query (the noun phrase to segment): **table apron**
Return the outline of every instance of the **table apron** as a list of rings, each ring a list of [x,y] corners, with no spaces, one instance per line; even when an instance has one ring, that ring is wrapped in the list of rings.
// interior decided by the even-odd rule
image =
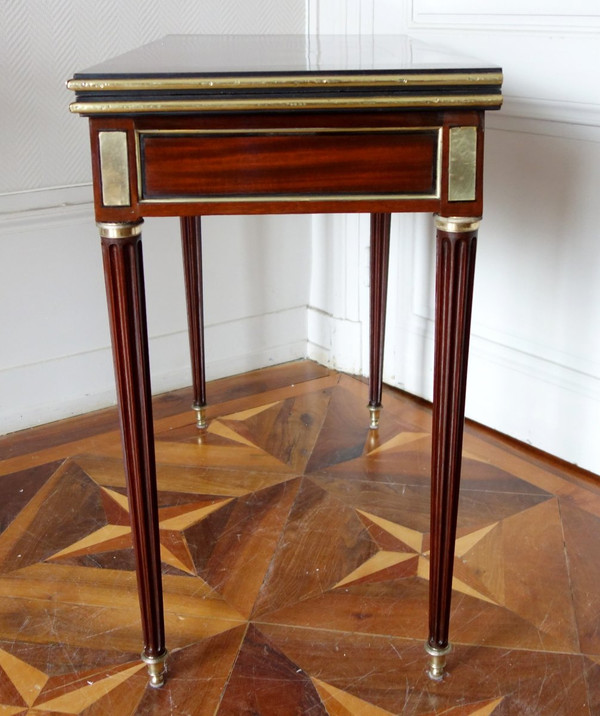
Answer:
[[[259,117],[252,115],[233,117],[109,117],[90,120],[96,212],[98,221],[135,221],[144,216],[167,216],[363,212],[434,212],[450,216],[475,216],[481,214],[482,186],[483,113],[467,112],[410,113],[404,112],[349,117],[342,114],[289,117]]]

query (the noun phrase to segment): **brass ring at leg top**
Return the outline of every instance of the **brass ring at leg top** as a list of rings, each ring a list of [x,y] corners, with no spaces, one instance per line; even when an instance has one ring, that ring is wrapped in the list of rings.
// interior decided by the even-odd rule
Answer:
[[[141,657],[142,661],[147,665],[150,686],[154,688],[159,688],[163,686],[165,681],[167,650],[163,654],[157,657],[148,657],[142,652]]]
[[[141,234],[141,227],[143,223],[143,219],[138,221],[139,222],[131,223],[96,222],[101,237],[109,239],[125,239],[134,237]]]
[[[481,222],[481,217],[444,217],[440,215],[435,215],[435,227],[443,231],[452,232],[466,232],[475,231],[478,229]]]

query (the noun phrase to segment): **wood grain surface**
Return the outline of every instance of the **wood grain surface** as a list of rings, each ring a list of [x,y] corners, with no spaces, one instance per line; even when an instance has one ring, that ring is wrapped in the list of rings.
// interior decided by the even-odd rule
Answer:
[[[430,406],[384,387],[385,408],[378,437],[368,433],[366,411],[368,383],[304,361],[207,384],[210,428],[197,431],[188,389],[156,399],[159,531],[169,655],[167,683],[162,690],[150,689],[139,653],[140,621],[119,434],[108,411],[2,438],[0,468],[0,712],[8,714],[241,714],[418,715],[593,714],[600,712],[600,632],[597,615],[600,568],[593,556],[600,548],[600,485],[588,475],[470,424],[466,427],[453,582],[452,643],[447,678],[437,684],[425,674],[429,576]]]

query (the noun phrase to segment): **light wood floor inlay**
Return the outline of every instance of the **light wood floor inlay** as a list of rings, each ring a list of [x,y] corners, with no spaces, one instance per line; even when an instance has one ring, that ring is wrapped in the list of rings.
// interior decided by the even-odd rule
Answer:
[[[467,426],[454,575],[449,676],[437,684],[425,674],[429,554],[430,407],[397,391],[386,388],[380,431],[368,431],[367,383],[305,361],[209,383],[208,429],[198,432],[187,389],[155,399],[161,549],[169,655],[167,684],[160,691],[149,688],[141,657],[140,625],[127,500],[115,410],[107,411],[0,438],[0,715],[76,714],[85,716],[163,714],[384,716],[392,714],[465,716],[600,715],[600,480],[474,426]]]

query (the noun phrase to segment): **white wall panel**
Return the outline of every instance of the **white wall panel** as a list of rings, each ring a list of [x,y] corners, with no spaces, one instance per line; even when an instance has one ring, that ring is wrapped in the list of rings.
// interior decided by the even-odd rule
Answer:
[[[305,0],[140,0],[134,3],[111,0],[4,0],[0,1],[0,368],[0,434],[113,403],[114,388],[99,242],[93,216],[87,121],[67,111],[73,96],[64,83],[74,72],[169,33],[304,33],[306,25]],[[204,220],[205,300],[208,378],[213,378],[305,356],[308,293],[311,254],[310,217],[217,217]],[[178,221],[172,218],[147,220],[143,231],[153,390],[162,391],[191,383]]]
[[[114,384],[100,254],[91,205],[41,211],[35,219],[28,213],[0,216],[0,434],[113,404]],[[310,217],[212,217],[204,219],[205,305],[207,377],[212,379],[302,357],[306,352],[306,313],[310,266]],[[145,223],[143,236],[153,390],[160,392],[191,384],[191,378],[178,221],[174,219],[151,219]]]
[[[307,19],[308,31],[312,34],[369,34],[372,30],[374,11],[372,0],[307,0]]]
[[[362,18],[371,18],[357,31],[409,34],[422,40],[494,62],[503,67],[505,104],[500,112],[488,112],[486,138],[485,206],[478,251],[467,408],[469,417],[600,474],[600,305],[600,246],[597,227],[597,198],[600,185],[600,85],[597,81],[600,9],[593,0],[539,2],[532,0],[482,2],[474,0],[370,0],[371,16],[364,0],[361,4]],[[430,399],[432,392],[434,241],[430,217],[393,216],[384,380]],[[346,32],[346,17],[336,17],[328,0],[314,3],[312,23],[323,32]],[[368,335],[367,299],[365,294],[353,335],[364,344],[347,347],[350,354],[364,354]],[[340,359],[333,354],[321,357],[335,365]],[[358,253],[357,260],[368,263],[365,254]],[[317,252],[312,259],[317,266],[321,260]]]
[[[369,220],[366,215],[348,214],[344,215],[316,215],[312,221],[312,265],[310,286],[308,328],[308,355],[315,360],[328,364],[340,370],[355,374],[364,374],[368,359],[363,333],[368,317],[368,293],[369,271]]]
[[[447,26],[454,24],[462,26],[488,26],[510,28],[536,28],[546,32],[550,28],[556,28],[562,31],[588,31],[592,28],[600,28],[600,8],[595,0],[573,0],[567,4],[562,0],[546,0],[542,3],[537,0],[503,0],[501,5],[496,2],[485,3],[478,0],[414,0],[412,4],[412,18],[416,23]]]
[[[486,209],[480,235],[468,401],[469,417],[600,473],[597,437],[600,433],[600,300],[596,205],[600,175],[600,85],[597,81],[600,12],[595,1],[461,0],[208,0],[142,0],[136,3],[87,0],[0,2],[0,318],[0,432],[105,405],[113,399],[113,382],[97,239],[92,217],[86,121],[67,113],[70,96],[63,84],[72,72],[171,32],[231,32],[404,33],[496,62],[505,68],[505,107],[488,115],[486,146]],[[368,350],[368,218],[356,216],[209,220],[206,225],[208,363],[211,377],[302,356],[308,334],[310,355],[348,371],[366,373]],[[431,392],[433,264],[432,226],[429,217],[402,215],[393,217],[385,380],[428,398]],[[160,390],[189,383],[185,316],[176,221],[148,221],[144,232],[154,388]]]
[[[49,187],[72,185],[90,181],[89,161],[82,149],[87,143],[86,123],[76,116],[69,116],[67,108],[74,95],[64,85],[75,70],[85,68],[167,34],[178,33],[274,33],[303,32],[305,22],[304,0],[202,0],[140,0],[136,3],[117,0],[1,0],[0,5],[0,123],[2,127],[0,134],[0,194]]]

